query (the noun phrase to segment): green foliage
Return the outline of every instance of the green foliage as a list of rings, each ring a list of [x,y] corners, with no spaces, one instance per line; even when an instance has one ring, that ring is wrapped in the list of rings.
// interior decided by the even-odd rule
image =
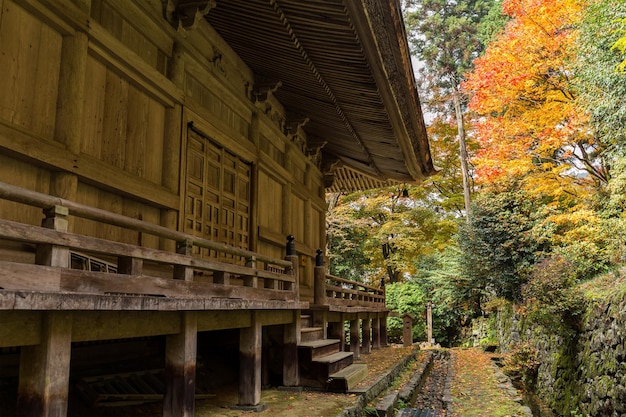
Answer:
[[[547,249],[547,242],[537,239],[532,232],[541,219],[540,202],[534,200],[522,190],[512,191],[508,190],[495,194],[490,193],[481,195],[474,203],[472,221],[459,229],[458,242],[461,251],[461,262],[462,270],[468,281],[466,285],[480,289],[485,293],[512,300],[519,300],[521,296],[521,287],[525,282],[539,254]]]
[[[451,244],[444,251],[436,253],[430,256],[416,259],[417,272],[409,278],[409,282],[420,286],[426,294],[430,294],[430,298],[432,302],[433,330],[433,336],[437,342],[445,346],[452,346],[458,336],[461,318],[467,310],[463,294],[459,292],[456,283],[460,276],[458,261],[458,249]]]
[[[386,286],[387,308],[399,313],[400,317],[388,317],[387,328],[389,340],[395,343],[400,343],[403,333],[403,320],[402,316],[406,313],[410,313],[414,315],[413,326],[413,337],[417,340],[425,340],[426,330],[425,312],[427,303],[427,296],[424,290],[420,286],[410,283],[397,283]]]
[[[505,24],[510,20],[509,16],[504,14],[502,8],[502,0],[495,0],[491,6],[486,16],[482,19],[478,25],[478,29],[477,36],[484,46],[488,44],[504,29]]]
[[[365,277],[370,276],[376,273],[369,268],[369,261],[364,251],[364,243],[368,236],[369,226],[364,219],[360,219],[349,211],[339,209],[335,210],[331,210],[327,213],[326,221],[328,256],[328,263],[329,273],[336,276],[356,281],[363,281]],[[334,196],[336,199],[340,196]]]
[[[626,100],[626,81],[623,74],[617,73],[614,69],[624,60],[618,48],[611,48],[620,38],[620,26],[623,18],[626,14],[626,2],[610,0],[599,0],[591,2],[586,8],[584,17],[579,30],[580,34],[577,44],[578,50],[574,70],[578,94],[577,101],[578,105],[589,113],[591,126],[595,131],[599,141],[610,148],[619,157],[624,155],[626,140]]]
[[[457,83],[465,71],[471,67],[472,61],[483,50],[483,45],[477,35],[478,25],[481,20],[489,11],[493,2],[482,0],[471,0],[460,2],[452,2],[445,0],[417,0],[411,2],[412,7],[408,11],[405,18],[408,29],[409,39],[414,49],[414,53],[427,64],[429,73],[441,75],[438,85],[447,82]]]
[[[620,28],[619,32],[622,36],[613,44],[612,49],[618,49],[622,54],[626,54],[626,18],[618,20],[621,24],[621,28]],[[617,65],[616,70],[617,72],[622,74],[626,73],[626,59],[625,59]]]
[[[366,406],[363,410],[366,416],[378,417],[378,412],[375,407],[370,406]]]
[[[331,205],[327,217],[327,237],[330,260],[331,273],[376,285],[387,276],[391,283],[403,280],[407,275],[415,271],[414,259],[441,250],[450,241],[456,225],[448,219],[446,215],[433,210],[427,199],[422,199],[421,189],[417,187],[396,187],[372,190],[339,196],[336,204]]]
[[[513,379],[523,382],[525,386],[532,387],[536,381],[538,370],[540,364],[538,360],[538,350],[528,343],[520,343],[514,346],[504,358],[503,363],[503,371]]]
[[[577,287],[576,268],[571,262],[559,255],[554,255],[536,264],[528,282],[524,287],[522,292],[525,299],[525,306],[530,319],[556,332],[574,330],[579,328],[581,318],[585,305],[585,299],[581,290]]]

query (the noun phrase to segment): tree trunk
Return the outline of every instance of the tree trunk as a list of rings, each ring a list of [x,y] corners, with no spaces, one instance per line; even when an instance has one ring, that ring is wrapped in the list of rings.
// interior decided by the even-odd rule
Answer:
[[[470,222],[470,188],[468,162],[468,156],[465,138],[465,133],[463,119],[463,115],[461,110],[460,93],[457,86],[454,87],[453,99],[457,124],[459,144],[459,154],[461,165],[463,184],[464,199],[466,215],[466,221]]]

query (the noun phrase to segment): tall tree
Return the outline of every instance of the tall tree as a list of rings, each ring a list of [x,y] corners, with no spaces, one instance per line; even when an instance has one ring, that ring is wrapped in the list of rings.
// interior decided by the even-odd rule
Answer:
[[[327,217],[332,219],[328,231],[329,250],[331,261],[335,262],[334,271],[352,271],[352,279],[378,284],[388,277],[388,282],[398,282],[416,270],[414,259],[441,250],[447,245],[456,229],[454,222],[443,213],[438,213],[421,200],[421,187],[396,186],[385,189],[370,190],[341,196],[340,200]],[[355,277],[359,272],[361,276]]]
[[[583,13],[583,2],[576,0],[505,0],[504,9],[512,18],[505,29],[489,47],[484,55],[476,60],[475,68],[464,85],[471,95],[470,108],[475,116],[472,123],[476,130],[476,136],[481,146],[476,159],[477,175],[488,182],[503,176],[522,178],[526,189],[549,196],[553,201],[575,199],[588,194],[593,187],[600,187],[607,183],[608,173],[599,156],[602,147],[588,127],[586,114],[576,104],[576,90],[573,83],[571,62],[575,56],[574,44],[578,33],[576,29]]]
[[[596,0],[586,7],[584,17],[580,25],[580,35],[576,42],[577,53],[574,62],[575,81],[578,92],[577,105],[585,110],[590,116],[590,121],[598,138],[609,150],[612,157],[617,158],[626,156],[626,99],[626,75],[615,71],[624,58],[625,49],[620,52],[620,48],[626,48],[626,36],[619,38],[626,33],[626,22],[618,18],[626,16],[626,2],[611,0]]]
[[[409,38],[416,56],[422,65],[419,69],[420,80],[430,112],[441,114],[453,114],[456,120],[460,159],[463,183],[465,212],[469,220],[470,213],[470,180],[464,120],[465,98],[460,88],[463,75],[471,66],[473,60],[483,51],[483,45],[478,36],[478,24],[491,8],[493,1],[485,0],[469,0],[465,1],[445,0],[412,0],[407,2],[406,20]]]

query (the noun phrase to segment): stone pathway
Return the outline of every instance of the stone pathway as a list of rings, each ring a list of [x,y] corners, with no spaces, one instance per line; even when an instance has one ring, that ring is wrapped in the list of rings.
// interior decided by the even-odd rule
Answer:
[[[532,412],[528,407],[521,404],[522,398],[510,382],[509,378],[504,375],[492,360],[493,354],[486,353],[479,349],[465,349],[460,348],[451,350],[450,383],[450,402],[447,416],[454,417],[532,417]]]

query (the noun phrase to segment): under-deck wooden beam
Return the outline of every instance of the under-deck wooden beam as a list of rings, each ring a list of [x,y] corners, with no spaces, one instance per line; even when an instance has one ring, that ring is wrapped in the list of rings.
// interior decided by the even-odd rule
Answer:
[[[283,351],[283,385],[287,387],[293,387],[298,386],[300,382],[299,373],[298,350],[298,344],[300,343],[301,331],[300,309],[293,312],[293,322],[283,326],[283,339],[284,344]]]
[[[372,335],[371,326],[371,318],[365,318],[362,322],[362,353],[368,354],[371,353],[371,339]]]
[[[163,417],[193,417],[195,408],[196,367],[197,345],[197,313],[188,311],[182,313],[181,333],[167,336],[166,341],[165,376],[165,394],[163,408]]]
[[[17,409],[18,416],[65,417],[67,413],[67,404],[69,387],[72,322],[65,312],[50,312],[45,315],[42,330],[41,344],[21,347],[20,358]]]
[[[358,317],[350,321],[350,350],[354,355],[354,359],[360,358],[360,319]]]
[[[261,366],[262,338],[262,325],[254,312],[252,316],[251,326],[240,329],[240,340],[239,344],[240,358],[238,405],[240,407],[254,407],[260,405],[261,397]]]

